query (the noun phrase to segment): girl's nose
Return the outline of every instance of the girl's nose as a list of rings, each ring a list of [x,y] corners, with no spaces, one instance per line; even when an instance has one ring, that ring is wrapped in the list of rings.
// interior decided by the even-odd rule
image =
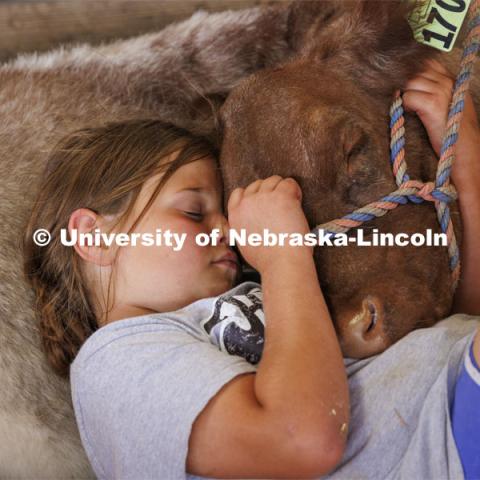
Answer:
[[[228,243],[228,238],[229,226],[228,221],[225,216],[222,214],[217,217],[215,224],[213,228],[217,228],[220,232],[219,237],[219,243]]]

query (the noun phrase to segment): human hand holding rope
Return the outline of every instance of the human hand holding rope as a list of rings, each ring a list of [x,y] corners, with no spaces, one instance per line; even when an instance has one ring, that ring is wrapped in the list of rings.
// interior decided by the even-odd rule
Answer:
[[[422,72],[408,81],[402,94],[404,110],[416,113],[422,122],[427,132],[431,145],[439,158],[445,131],[455,80],[445,66],[436,60],[427,60]],[[452,168],[451,177],[460,194],[465,193],[465,189],[469,190],[471,184],[472,176],[480,179],[480,128],[477,115],[472,97],[469,91],[465,91],[464,108],[462,120],[460,126],[458,140],[455,148],[456,158]]]

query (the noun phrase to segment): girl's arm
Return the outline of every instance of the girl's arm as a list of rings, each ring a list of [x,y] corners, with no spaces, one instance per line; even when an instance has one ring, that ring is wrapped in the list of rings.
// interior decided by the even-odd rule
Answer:
[[[457,158],[452,169],[452,179],[458,191],[458,199],[462,216],[463,236],[461,251],[461,275],[454,299],[453,312],[464,313],[475,315],[480,315],[480,190],[480,136],[478,127],[467,124],[462,124],[459,134],[459,141],[463,143],[457,147]],[[473,107],[473,103],[470,98],[469,102]]]
[[[349,418],[349,402],[347,378],[337,337],[319,285],[311,247],[238,246],[246,261],[261,273],[265,322],[265,344],[256,374],[243,376],[234,380],[202,411],[193,427],[190,440],[187,470],[194,474],[234,478],[310,478],[324,475],[337,466],[342,457],[346,442]],[[264,228],[275,233],[309,233],[309,228],[300,204],[301,190],[294,180],[274,176],[254,182],[245,189],[238,188],[232,192],[228,204],[230,227],[238,230],[245,228],[247,233],[262,233]]]
[[[461,277],[454,298],[453,313],[480,314],[480,256],[480,128],[471,95],[467,92],[465,96],[465,105],[456,146],[456,158],[452,166],[451,178],[458,192],[458,199],[463,225],[463,237],[461,249]],[[431,144],[439,157],[442,139],[446,125],[454,81],[444,66],[437,61],[431,59],[425,71],[407,83],[403,98],[405,109],[416,112],[426,128]]]
[[[316,452],[322,452],[317,474],[327,473],[341,458],[345,444],[349,415],[348,385],[342,356],[335,330],[319,285],[311,247],[240,246],[239,248],[245,260],[261,274],[265,317],[265,344],[255,383],[255,392],[257,400],[270,415],[285,424],[292,435],[303,440],[314,456]],[[308,233],[309,227],[301,206],[302,193],[297,183],[292,179],[283,179],[277,174],[265,180],[258,180],[244,189],[238,188],[232,192],[228,205],[229,220],[233,229],[245,228],[247,232],[261,232],[266,228],[273,233]]]

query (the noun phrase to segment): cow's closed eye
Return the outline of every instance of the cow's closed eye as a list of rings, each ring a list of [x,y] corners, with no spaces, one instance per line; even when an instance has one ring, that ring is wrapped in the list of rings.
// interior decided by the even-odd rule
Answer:
[[[347,174],[352,183],[358,183],[366,180],[370,177],[372,172],[371,165],[368,158],[369,146],[369,139],[366,132],[352,132],[352,134],[346,140],[344,144],[344,155]]]
[[[343,198],[346,203],[354,205],[358,207],[363,205],[368,201],[372,201],[377,194],[376,184],[383,184],[378,168],[375,167],[372,157],[375,153],[370,140],[366,132],[364,132],[350,140],[345,149],[344,154],[345,169],[346,173],[343,184],[345,189]]]

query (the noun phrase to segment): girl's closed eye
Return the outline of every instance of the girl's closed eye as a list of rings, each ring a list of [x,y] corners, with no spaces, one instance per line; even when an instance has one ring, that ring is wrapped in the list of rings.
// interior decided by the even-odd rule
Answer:
[[[175,206],[178,210],[184,214],[197,220],[203,218],[204,208],[198,194],[189,190],[184,190],[178,193],[179,199],[175,202]]]
[[[201,220],[203,217],[203,213],[194,211],[185,211],[183,212],[190,216],[194,218],[194,219]]]
[[[215,211],[221,207],[217,205],[217,201],[214,190],[199,188],[191,188],[181,191],[180,194],[181,198],[177,205],[177,206],[183,213],[197,221],[201,221],[211,211]]]

